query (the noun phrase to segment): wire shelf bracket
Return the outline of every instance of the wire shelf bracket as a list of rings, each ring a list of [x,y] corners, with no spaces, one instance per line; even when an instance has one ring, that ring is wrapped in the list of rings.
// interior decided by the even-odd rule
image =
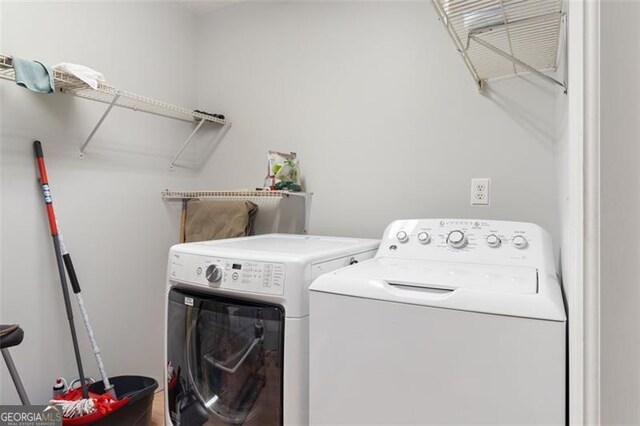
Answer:
[[[102,82],[98,83],[97,89],[90,88],[86,83],[69,73],[53,70],[56,90],[66,94],[102,103],[108,106],[84,142],[80,145],[79,152],[80,159],[84,157],[87,147],[112,110],[115,106],[194,124],[197,123],[196,127],[171,160],[170,170],[174,170],[174,166],[183,152],[192,141],[197,132],[202,128],[205,122],[222,126],[214,142],[218,143],[230,129],[232,123],[223,118],[216,116],[174,105],[161,101],[121,90]],[[0,54],[0,79],[15,81],[15,73],[12,56]]]
[[[84,152],[89,143],[104,121],[110,112],[112,108],[116,103],[120,96],[120,94],[116,93],[113,98],[113,99],[101,117],[98,121],[85,141],[81,146],[79,150],[79,154],[80,158],[84,158]]]
[[[566,32],[566,14],[562,9],[562,0],[432,0],[432,4],[455,46],[472,76],[479,92],[483,94],[488,80],[496,78],[528,72],[553,85],[560,86],[567,94],[566,75],[566,68],[563,82],[544,73],[543,70],[556,70],[563,26]],[[507,60],[507,63],[496,61],[496,55]]]
[[[178,151],[174,156],[171,161],[170,166],[171,171],[176,170],[177,162],[181,155],[187,147],[191,142],[196,134],[207,120],[201,120],[200,122],[188,137]],[[219,131],[212,142],[211,141],[212,146],[216,146],[224,137],[231,127],[231,123],[225,123]]]

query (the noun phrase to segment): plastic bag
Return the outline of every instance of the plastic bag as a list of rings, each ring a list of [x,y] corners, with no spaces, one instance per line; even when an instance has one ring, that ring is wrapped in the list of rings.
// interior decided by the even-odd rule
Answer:
[[[268,155],[269,179],[269,185],[271,189],[280,190],[287,190],[293,192],[299,192],[302,190],[300,182],[300,168],[297,158],[297,154],[293,152],[285,153],[274,151],[269,151]]]

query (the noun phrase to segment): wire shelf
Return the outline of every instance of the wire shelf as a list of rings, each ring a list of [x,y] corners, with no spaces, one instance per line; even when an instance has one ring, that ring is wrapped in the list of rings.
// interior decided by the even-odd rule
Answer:
[[[552,83],[565,88],[565,84],[540,71],[557,69],[561,30],[564,17],[563,0],[431,0],[456,47],[473,77],[480,91],[487,80],[526,72],[534,74]]]
[[[105,83],[99,82],[97,89],[93,89],[80,79],[69,73],[53,70],[55,88],[63,93],[109,105],[88,137],[80,148],[80,156],[82,157],[87,146],[111,110],[115,106],[191,123],[199,123],[171,161],[171,169],[173,169],[179,157],[205,122],[219,124],[223,126],[216,141],[224,136],[231,126],[231,122],[211,115],[174,105],[161,101],[118,89]],[[13,67],[13,57],[6,55],[0,55],[0,79],[15,81],[15,71]]]
[[[226,120],[221,119],[161,101],[118,89],[105,83],[99,82],[96,90],[89,87],[85,82],[70,74],[54,70],[54,80],[56,89],[64,93],[107,104],[111,104],[115,95],[120,97],[113,105],[116,106],[149,113],[188,122],[193,122],[204,120],[221,124],[227,124]],[[0,55],[0,78],[15,81],[15,73],[11,56]]]
[[[304,214],[303,233],[307,233],[310,217],[311,204],[313,193],[305,192],[292,192],[276,190],[176,190],[165,189],[161,194],[164,201],[180,201],[182,205],[182,212],[180,236],[180,241],[184,243],[187,204],[189,200],[213,200],[230,201],[245,200],[250,201],[258,205],[261,211],[272,212],[265,215],[261,213],[256,219],[256,228],[270,229],[270,232],[283,232],[288,233],[292,232],[290,226],[296,226],[296,217],[290,215],[294,212],[299,210]],[[265,228],[269,221],[273,222]],[[297,229],[296,233],[301,232]]]
[[[202,199],[219,198],[282,198],[292,196],[306,197],[308,193],[272,190],[183,190],[167,190],[162,191],[162,198],[167,201],[174,200]]]

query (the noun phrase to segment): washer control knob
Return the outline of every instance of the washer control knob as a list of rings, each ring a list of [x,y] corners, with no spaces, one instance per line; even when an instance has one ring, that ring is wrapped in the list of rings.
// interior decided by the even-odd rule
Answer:
[[[486,243],[487,243],[489,247],[496,248],[500,246],[501,245],[501,241],[499,237],[494,234],[491,234],[486,237]]]
[[[223,273],[222,267],[213,264],[208,266],[205,272],[206,279],[211,283],[215,283],[220,281],[222,277]]]
[[[402,243],[406,243],[409,239],[409,238],[408,234],[404,231],[399,231],[396,236],[399,242]]]
[[[523,249],[527,247],[528,243],[526,239],[522,236],[520,235],[516,235],[518,236],[513,237],[512,242],[515,247],[519,249]]]
[[[447,237],[447,243],[450,247],[459,249],[465,247],[467,243],[467,237],[462,231],[458,230],[454,230],[449,233]]]
[[[419,232],[417,236],[418,241],[422,244],[428,244],[430,241],[430,235],[426,232]]]

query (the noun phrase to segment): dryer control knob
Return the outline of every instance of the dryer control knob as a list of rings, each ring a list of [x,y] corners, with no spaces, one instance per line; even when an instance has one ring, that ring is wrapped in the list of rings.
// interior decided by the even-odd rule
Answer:
[[[400,243],[404,243],[408,241],[409,239],[409,238],[408,234],[404,231],[399,231],[396,236],[398,240]]]
[[[499,237],[494,234],[491,234],[486,237],[486,241],[487,245],[493,248],[497,248],[501,245],[501,241]]]
[[[467,242],[467,237],[462,231],[458,230],[454,230],[449,233],[447,237],[447,243],[450,247],[455,248],[462,248],[466,246]]]
[[[211,283],[215,283],[220,281],[222,277],[223,273],[223,268],[217,265],[209,265],[206,270],[205,275],[207,280]]]
[[[526,239],[522,236],[520,235],[516,235],[518,236],[513,237],[512,242],[515,247],[519,249],[523,249],[527,247],[528,243]]]
[[[428,244],[430,241],[430,237],[428,233],[426,232],[419,232],[417,236],[418,239],[421,244]]]

